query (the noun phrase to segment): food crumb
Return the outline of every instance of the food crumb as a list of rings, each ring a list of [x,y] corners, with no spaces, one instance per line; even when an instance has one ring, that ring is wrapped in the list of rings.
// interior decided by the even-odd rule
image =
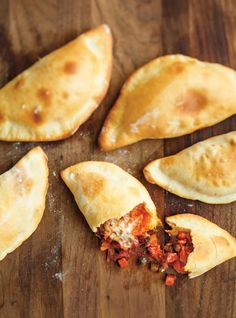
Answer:
[[[63,281],[64,274],[62,272],[58,272],[56,273],[52,276],[52,277],[58,280]]]

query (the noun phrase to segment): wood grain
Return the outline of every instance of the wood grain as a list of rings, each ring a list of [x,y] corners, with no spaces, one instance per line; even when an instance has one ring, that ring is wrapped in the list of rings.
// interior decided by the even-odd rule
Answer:
[[[181,317],[222,317],[231,318],[236,317],[236,261],[232,260],[214,269],[205,275],[190,281],[186,279],[181,280],[172,288],[165,288],[161,280],[161,276],[134,266],[123,271],[106,263],[103,255],[99,252],[97,242],[78,209],[71,194],[59,177],[59,171],[68,166],[84,160],[104,160],[116,163],[141,180],[147,187],[157,206],[161,216],[184,212],[197,213],[208,218],[232,233],[236,236],[235,205],[214,206],[182,199],[144,181],[142,169],[147,162],[155,158],[174,153],[200,140],[235,129],[236,125],[235,118],[231,118],[215,126],[187,136],[165,141],[155,140],[142,142],[108,153],[99,152],[97,145],[97,136],[108,110],[114,102],[124,81],[132,71],[154,57],[169,53],[183,53],[208,61],[223,63],[236,69],[236,4],[234,0],[131,0],[127,1],[113,0],[62,0],[58,1],[46,0],[41,1],[25,0],[0,0],[0,86],[5,83],[40,57],[62,45],[87,29],[102,23],[108,23],[113,31],[114,41],[114,63],[112,80],[108,94],[99,108],[74,136],[64,141],[41,144],[49,157],[50,175],[50,183],[46,211],[38,229],[24,244],[0,263],[0,318],[82,317],[123,318],[144,317],[172,318]],[[36,143],[6,143],[0,142],[0,174],[8,169]]]

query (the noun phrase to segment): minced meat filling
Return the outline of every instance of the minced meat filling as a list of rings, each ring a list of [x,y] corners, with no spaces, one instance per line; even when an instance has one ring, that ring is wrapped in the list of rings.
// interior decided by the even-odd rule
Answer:
[[[144,205],[140,204],[124,216],[118,220],[114,219],[109,220],[99,227],[97,234],[101,242],[101,251],[107,251],[107,260],[117,262],[121,268],[128,266],[129,257],[134,256],[140,265],[148,265],[152,271],[159,272],[171,269],[178,273],[187,273],[184,269],[190,254],[193,250],[193,246],[190,231],[179,229],[170,231],[169,239],[166,244],[160,243],[160,232],[158,228],[149,230],[150,218],[151,218]],[[172,273],[166,275],[166,285],[173,285],[177,276]]]
[[[140,244],[139,239],[150,235],[146,232],[148,231],[151,218],[149,214],[146,210],[144,204],[140,204],[131,211],[124,216],[119,219],[120,220],[115,219],[107,220],[104,224],[100,226],[96,234],[100,238],[101,242],[101,247],[100,247],[102,251],[107,251],[107,260],[110,261],[110,260],[117,261],[121,267],[126,267],[131,254],[133,254],[134,250],[138,248]]]

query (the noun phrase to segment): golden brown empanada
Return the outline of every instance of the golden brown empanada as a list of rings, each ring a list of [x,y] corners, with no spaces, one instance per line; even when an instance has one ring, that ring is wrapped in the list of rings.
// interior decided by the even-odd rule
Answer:
[[[231,69],[221,65],[211,63],[201,62],[193,58],[181,55],[168,55],[156,59],[150,62],[139,69],[127,80],[122,89],[119,97],[106,119],[99,138],[100,146],[102,150],[109,151],[148,138],[170,138],[184,135],[205,127],[213,125],[236,113],[236,73]]]
[[[70,136],[84,123],[99,105],[107,91],[111,75],[112,61],[112,39],[110,30],[107,25],[102,25],[80,36],[63,47],[53,52],[41,59],[31,67],[19,75],[0,90],[0,140],[9,141],[49,141],[62,139]]]
[[[61,173],[62,178],[73,194],[78,205],[81,211],[84,215],[92,231],[96,232],[97,228],[106,221],[113,218],[119,219],[138,205],[143,203],[150,214],[152,218],[150,228],[154,227],[160,222],[156,215],[156,208],[147,191],[143,185],[135,178],[116,165],[111,163],[98,161],[88,161],[79,163],[64,170]]]
[[[181,214],[172,216],[166,218],[166,222],[174,229],[170,233],[174,231],[190,230],[194,251],[190,253],[185,269],[189,274],[187,275],[191,278],[196,277],[206,272],[216,266],[236,256],[236,239],[227,232],[215,224],[204,218],[197,215],[189,214]]]
[[[13,251],[35,231],[43,215],[45,207],[45,201],[48,185],[48,173],[47,158],[41,147],[36,147],[30,151],[12,168],[0,176],[0,261],[9,253]]]
[[[107,260],[117,262],[121,268],[127,267],[129,258],[137,252],[139,246],[143,245],[146,241],[150,239],[150,230],[154,233],[158,233],[161,223],[156,214],[156,208],[144,186],[135,178],[114,164],[106,162],[87,161],[89,162],[83,162],[68,168],[61,172],[62,178],[73,194],[78,205],[93,232],[98,236],[101,242],[101,251],[107,251]]]
[[[154,183],[175,194],[181,197],[213,204],[220,204],[232,202],[236,200],[236,131],[231,133],[220,135],[198,143],[174,155],[167,157],[155,160],[148,164],[144,169],[144,173],[145,177],[149,182]]]

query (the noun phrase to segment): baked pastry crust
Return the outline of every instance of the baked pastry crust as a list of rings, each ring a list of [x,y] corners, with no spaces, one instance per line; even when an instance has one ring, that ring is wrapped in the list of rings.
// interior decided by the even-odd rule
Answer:
[[[236,256],[236,239],[227,232],[215,224],[204,218],[200,216],[191,214],[180,214],[172,216],[166,218],[166,222],[174,229],[178,228],[183,229],[187,229],[191,231],[191,235],[194,248],[193,252],[189,256],[185,269],[188,273],[189,278],[193,278],[198,276],[206,272],[216,266]]]
[[[116,165],[111,163],[98,161],[89,161],[79,163],[64,170],[60,173],[62,178],[73,194],[78,205],[81,211],[84,215],[92,231],[96,232],[98,227],[110,219],[114,218],[119,219],[138,205],[144,203],[145,207],[152,217],[151,220],[150,229],[158,225],[161,225],[161,221],[157,218],[155,206],[146,188],[135,178]]]
[[[123,86],[119,97],[106,119],[99,138],[99,143],[102,150],[107,151],[122,147],[144,139],[161,138],[170,138],[184,135],[205,127],[213,125],[236,113],[236,71],[219,64],[202,62],[196,59],[178,54],[179,55],[169,55],[157,58],[135,71],[128,79]]]
[[[220,204],[229,203],[236,200],[236,131],[230,133],[216,136],[195,144],[174,155],[152,161],[144,169],[144,174],[147,181],[156,184],[173,193],[181,197],[213,204]]]
[[[13,251],[27,239],[36,229],[43,215],[45,207],[45,200],[48,187],[48,168],[46,155],[40,147],[36,147],[31,150],[12,168],[0,176],[0,261],[9,253]]]
[[[90,116],[99,105],[106,93],[109,85],[111,75],[112,63],[112,38],[110,30],[107,25],[102,25],[94,29],[83,34],[74,40],[44,57],[4,86],[0,91],[0,140],[9,141],[50,141],[63,139],[72,135]]]

